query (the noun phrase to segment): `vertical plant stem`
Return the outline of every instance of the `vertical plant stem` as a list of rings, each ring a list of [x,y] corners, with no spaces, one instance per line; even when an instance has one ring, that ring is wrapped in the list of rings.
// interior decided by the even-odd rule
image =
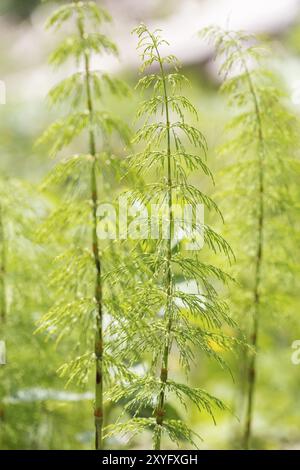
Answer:
[[[92,210],[92,247],[95,269],[95,296],[97,313],[96,315],[95,346],[94,344],[96,374],[95,379],[95,407],[94,411],[95,427],[95,447],[97,451],[103,449],[103,417],[104,413],[103,408],[103,321],[102,298],[102,284],[101,263],[97,233],[97,219],[98,193],[96,173],[96,151],[95,134],[93,128],[93,105],[91,89],[90,61],[88,53],[85,53],[84,59],[85,65],[85,78],[86,84],[87,106],[89,113],[90,124],[89,135],[89,152],[93,158],[91,170],[91,177],[90,182],[91,188]],[[83,22],[79,17],[78,23],[81,39],[84,40],[85,32]]]
[[[263,245],[264,219],[264,170],[263,165],[265,154],[264,140],[263,133],[261,116],[258,99],[256,94],[254,85],[246,64],[243,60],[244,67],[246,71],[250,91],[253,99],[257,121],[258,145],[258,175],[259,183],[258,206],[257,237],[257,242],[255,262],[255,277],[253,295],[254,308],[253,319],[250,335],[250,344],[254,350],[250,352],[249,362],[247,365],[247,381],[248,387],[246,409],[246,416],[243,440],[243,446],[247,451],[251,445],[251,439],[253,415],[253,407],[257,372],[256,361],[256,357],[258,341],[260,309],[260,294],[261,274],[263,258]]]
[[[159,59],[159,63],[163,84],[165,113],[166,117],[167,137],[167,173],[168,195],[168,224],[167,271],[167,302],[165,314],[166,332],[165,342],[163,352],[162,362],[160,374],[161,385],[156,412],[156,422],[159,428],[154,444],[154,450],[161,450],[161,445],[162,427],[165,414],[165,403],[166,383],[168,379],[168,371],[169,357],[171,346],[171,332],[173,319],[172,314],[173,277],[172,274],[172,239],[173,211],[172,206],[173,202],[172,187],[171,147],[170,121],[169,112],[169,104],[168,99],[166,78],[163,63],[158,49],[156,45],[156,41],[155,37],[151,35]]]

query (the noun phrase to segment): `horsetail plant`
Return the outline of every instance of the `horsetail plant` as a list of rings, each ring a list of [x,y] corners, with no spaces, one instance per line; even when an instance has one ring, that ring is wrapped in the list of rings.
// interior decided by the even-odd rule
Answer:
[[[224,403],[200,388],[194,388],[173,378],[171,369],[178,350],[179,361],[186,373],[190,370],[194,357],[194,349],[198,348],[224,366],[224,360],[214,349],[213,344],[220,344],[224,349],[232,347],[231,338],[224,335],[221,330],[223,325],[233,325],[226,304],[218,299],[216,282],[226,283],[231,277],[216,267],[205,263],[198,250],[201,245],[199,236],[203,231],[205,244],[215,251],[221,250],[230,259],[233,253],[226,241],[202,221],[196,218],[188,231],[181,212],[188,206],[193,210],[194,220],[199,205],[220,213],[213,200],[189,182],[189,173],[200,169],[207,177],[213,177],[206,163],[207,144],[204,136],[198,128],[187,123],[185,116],[189,112],[197,119],[197,111],[188,99],[179,92],[188,81],[178,70],[178,60],[172,55],[162,56],[161,47],[169,44],[161,38],[159,30],[152,32],[142,23],[135,31],[139,39],[138,48],[142,50],[142,73],[150,66],[157,66],[158,71],[146,75],[139,80],[138,87],[147,92],[152,89],[153,94],[139,106],[138,117],[145,117],[144,125],[137,133],[133,143],[143,148],[129,159],[130,167],[151,179],[151,171],[156,172],[155,181],[138,188],[130,193],[131,201],[141,208],[145,205],[155,207],[155,213],[152,217],[160,227],[155,236],[147,237],[148,220],[142,216],[140,230],[142,242],[132,255],[135,259],[136,270],[143,270],[144,281],[137,281],[131,286],[129,306],[130,317],[139,324],[138,331],[133,332],[130,343],[132,348],[145,353],[144,359],[146,367],[148,354],[152,356],[151,365],[143,376],[138,374],[126,384],[117,384],[111,391],[112,400],[126,400],[125,410],[134,415],[129,421],[121,422],[106,429],[108,437],[117,433],[135,435],[143,430],[152,430],[154,449],[161,450],[163,433],[178,444],[183,440],[195,444],[195,435],[182,419],[173,419],[168,415],[170,396],[174,395],[185,408],[188,398],[200,410],[205,410],[214,418],[214,407],[225,409]],[[145,417],[144,410],[151,408],[153,417]],[[189,291],[185,286],[192,286],[196,286]]]
[[[261,323],[265,315],[272,316],[276,312],[281,313],[287,310],[293,296],[297,291],[295,277],[290,280],[290,272],[297,272],[297,262],[286,264],[286,259],[292,259],[294,255],[296,229],[292,230],[292,223],[297,217],[296,197],[297,187],[295,180],[298,165],[293,157],[296,142],[295,119],[283,101],[284,95],[278,78],[261,63],[267,52],[254,36],[243,32],[225,31],[217,27],[209,27],[203,31],[202,35],[214,44],[217,56],[222,60],[220,71],[223,80],[222,89],[236,113],[227,127],[230,137],[228,141],[221,149],[222,158],[227,157],[230,163],[223,175],[226,186],[226,202],[231,205],[226,212],[231,225],[232,241],[238,260],[236,275],[243,289],[232,299],[236,304],[236,309],[248,313],[248,342],[251,346],[246,355],[246,390],[245,394],[246,412],[243,434],[243,448],[250,449],[253,429],[254,399],[257,377],[257,358],[259,334],[261,330]],[[286,273],[289,282],[283,281],[282,274],[288,266]],[[253,266],[249,280],[249,266]],[[233,213],[230,207],[235,208]]]
[[[61,66],[69,59],[73,59],[81,69],[57,85],[49,94],[50,101],[54,104],[70,100],[75,111],[52,125],[41,138],[40,143],[50,145],[50,154],[53,158],[64,148],[73,143],[74,139],[85,131],[87,136],[87,152],[64,159],[56,165],[46,182],[46,186],[56,185],[63,188],[64,194],[63,202],[50,218],[42,230],[47,234],[51,231],[65,234],[64,242],[71,246],[57,258],[58,267],[53,276],[53,281],[57,286],[61,298],[42,320],[41,328],[50,330],[51,335],[56,334],[59,338],[70,333],[74,328],[78,333],[77,345],[80,355],[60,369],[62,375],[69,374],[71,380],[86,382],[88,374],[94,364],[95,371],[95,405],[94,409],[95,429],[95,449],[103,449],[103,430],[104,414],[103,405],[104,381],[110,379],[109,368],[114,364],[106,363],[103,325],[104,307],[103,258],[99,243],[97,232],[98,219],[97,212],[101,201],[106,201],[108,181],[116,176],[114,171],[119,162],[113,156],[111,139],[115,134],[121,142],[128,143],[129,132],[126,125],[103,109],[104,97],[110,93],[120,96],[127,95],[128,89],[122,81],[98,70],[92,70],[91,61],[94,55],[106,52],[117,56],[117,47],[108,37],[98,31],[102,24],[111,20],[109,14],[92,1],[77,1],[61,6],[48,20],[47,26],[56,30],[60,28],[68,21],[73,21],[75,33],[66,38],[51,55],[50,63],[55,66]]]

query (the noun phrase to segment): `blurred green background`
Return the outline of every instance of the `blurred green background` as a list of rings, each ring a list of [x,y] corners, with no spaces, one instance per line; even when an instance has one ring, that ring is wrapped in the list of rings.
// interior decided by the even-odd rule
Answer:
[[[104,4],[114,17],[111,33],[120,48],[120,62],[106,56],[94,65],[122,75],[133,88],[138,78],[139,57],[135,49],[136,42],[129,32],[140,20],[152,27],[161,27],[171,45],[170,49],[181,61],[183,70],[192,81],[192,88],[185,91],[199,110],[200,118],[199,126],[207,137],[209,145],[209,165],[216,175],[216,186],[223,184],[219,172],[225,163],[215,158],[215,151],[224,137],[224,126],[230,115],[224,100],[218,93],[219,81],[211,50],[197,38],[197,33],[203,26],[215,23],[266,35],[274,51],[272,65],[282,76],[289,94],[289,104],[297,114],[300,110],[298,91],[300,87],[300,45],[299,2],[294,0],[250,1],[216,0],[105,0]],[[32,280],[23,305],[16,304],[10,312],[10,320],[6,330],[1,332],[8,344],[8,364],[0,367],[0,390],[2,397],[0,413],[0,449],[89,449],[93,438],[92,401],[92,388],[83,390],[72,386],[64,390],[64,381],[58,377],[55,371],[64,361],[68,344],[61,345],[56,349],[40,335],[33,335],[36,320],[51,305],[51,293],[46,288],[47,270],[54,253],[44,252],[40,257],[39,274]],[[35,149],[33,143],[46,126],[59,115],[59,111],[47,108],[46,94],[51,86],[70,71],[68,66],[56,73],[48,66],[47,57],[60,38],[60,34],[52,34],[44,30],[45,19],[58,2],[41,3],[37,0],[2,0],[0,7],[0,34],[1,38],[0,79],[6,84],[6,104],[0,105],[0,174],[38,184],[53,164],[48,157]],[[255,444],[256,448],[300,449],[300,419],[299,392],[300,368],[291,363],[291,343],[300,337],[299,306],[299,292],[295,292],[296,301],[279,317],[263,318],[260,342],[258,390],[256,395],[255,432]],[[204,439],[199,445],[203,449],[239,448],[239,441],[240,417],[238,376],[233,381],[228,373],[201,356],[192,370],[191,382],[222,398],[233,409],[233,413],[218,413],[216,427],[206,415],[189,408],[187,418],[194,428]],[[133,115],[140,97],[134,92],[133,99],[109,103],[113,110],[134,127]],[[145,435],[131,443],[132,447],[150,447],[150,436]],[[193,177],[213,195],[214,189],[199,174]],[[238,357],[228,358],[234,371],[238,370],[239,361]],[[41,199],[41,215],[48,203]],[[178,414],[177,403],[172,403],[174,416]],[[24,269],[22,283],[30,270]],[[230,235],[230,226],[225,229]]]

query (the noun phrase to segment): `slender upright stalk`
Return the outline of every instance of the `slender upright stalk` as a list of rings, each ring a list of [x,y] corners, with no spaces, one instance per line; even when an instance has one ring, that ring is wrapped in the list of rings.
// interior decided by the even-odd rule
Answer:
[[[263,166],[265,154],[264,141],[261,116],[258,100],[253,82],[245,60],[242,61],[244,66],[250,91],[253,99],[257,121],[258,147],[258,176],[259,182],[258,205],[257,236],[257,241],[255,263],[255,277],[253,295],[254,307],[253,322],[250,334],[250,344],[254,350],[250,352],[249,362],[247,366],[248,387],[246,409],[246,417],[243,440],[243,446],[246,450],[250,448],[251,440],[251,435],[253,415],[253,407],[256,379],[256,357],[258,341],[260,309],[260,295],[261,273],[263,258],[263,243],[264,221],[264,170]]]
[[[162,364],[160,374],[161,386],[156,413],[156,422],[160,427],[155,440],[154,446],[155,450],[160,450],[161,446],[161,436],[162,432],[161,427],[163,423],[165,412],[165,400],[166,384],[168,377],[168,371],[169,355],[171,347],[172,312],[172,304],[173,283],[172,268],[171,264],[172,260],[172,227],[173,223],[172,194],[172,177],[171,154],[171,144],[170,125],[169,108],[167,88],[164,66],[157,46],[154,46],[159,60],[159,64],[163,85],[163,89],[165,112],[167,132],[167,171],[168,193],[168,224],[167,271],[167,280],[166,284],[167,290],[167,304],[165,314],[166,330],[166,334],[162,360]],[[156,44],[155,36],[151,35],[154,44]]]
[[[96,273],[95,278],[95,297],[97,309],[95,335],[95,355],[96,365],[95,388],[95,407],[94,411],[95,423],[95,449],[100,451],[103,447],[103,356],[103,326],[102,303],[102,290],[101,267],[101,261],[99,251],[99,246],[97,234],[97,220],[98,192],[96,174],[96,149],[95,136],[93,128],[93,103],[91,91],[90,74],[90,62],[88,52],[84,54],[85,69],[85,76],[87,103],[87,108],[89,112],[90,125],[89,128],[89,151],[93,159],[92,163],[90,185],[91,183],[92,217],[92,248]],[[85,34],[83,22],[79,17],[78,22],[78,26],[81,38],[83,40]]]
[[[259,322],[260,314],[261,294],[260,290],[261,284],[261,274],[263,259],[263,237],[265,220],[264,215],[264,199],[265,195],[264,184],[264,162],[266,158],[265,140],[263,133],[262,115],[260,107],[258,94],[249,69],[239,42],[231,32],[225,32],[224,37],[228,39],[229,43],[234,43],[235,50],[238,52],[240,63],[245,75],[247,85],[251,98],[254,109],[257,136],[258,168],[257,172],[258,182],[257,234],[255,261],[255,274],[253,292],[253,310],[252,323],[250,328],[249,343],[252,349],[246,357],[246,388],[246,411],[242,442],[243,448],[247,450],[250,448],[253,417],[254,400],[257,370],[256,363],[256,357],[258,344]]]

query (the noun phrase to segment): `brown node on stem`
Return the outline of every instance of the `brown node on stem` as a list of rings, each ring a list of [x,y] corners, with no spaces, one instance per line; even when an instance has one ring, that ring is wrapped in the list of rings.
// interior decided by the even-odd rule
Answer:
[[[165,411],[161,408],[158,408],[156,411],[156,423],[160,425],[162,425],[164,416],[165,415]]]
[[[100,357],[101,357],[103,350],[103,345],[101,340],[97,340],[99,341],[96,341],[95,346],[95,353],[97,358]]]
[[[97,419],[102,419],[103,417],[103,413],[102,409],[98,408],[96,408],[94,412],[94,417]]]
[[[166,382],[168,377],[168,369],[164,368],[161,369],[161,373],[160,377],[162,382]]]

